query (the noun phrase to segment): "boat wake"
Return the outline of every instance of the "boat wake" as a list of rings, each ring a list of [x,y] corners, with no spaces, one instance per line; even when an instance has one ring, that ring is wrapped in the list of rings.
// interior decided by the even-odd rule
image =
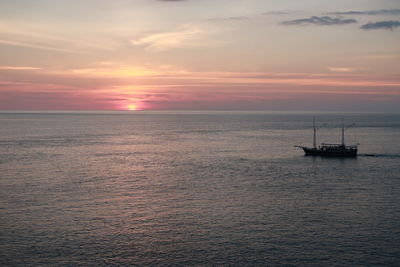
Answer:
[[[400,154],[379,154],[371,153],[368,153],[364,154],[358,154],[358,156],[367,157],[371,157],[388,158],[400,158]]]

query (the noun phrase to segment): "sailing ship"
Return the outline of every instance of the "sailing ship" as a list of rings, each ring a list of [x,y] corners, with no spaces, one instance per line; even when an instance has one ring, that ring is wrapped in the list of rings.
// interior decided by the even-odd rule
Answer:
[[[315,122],[315,117],[314,119],[314,124],[313,147],[297,146],[305,151],[305,155],[317,156],[321,156],[344,157],[357,157],[358,148],[357,145],[345,145],[345,140],[344,135],[345,131],[344,122],[342,118],[342,140],[341,144],[334,144],[322,143],[317,148],[316,141],[316,134],[317,128]]]

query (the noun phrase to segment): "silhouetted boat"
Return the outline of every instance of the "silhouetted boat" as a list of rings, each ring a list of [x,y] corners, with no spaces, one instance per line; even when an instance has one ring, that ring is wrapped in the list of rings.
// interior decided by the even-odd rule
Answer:
[[[358,148],[357,145],[345,145],[344,137],[345,127],[344,129],[343,118],[342,121],[342,140],[341,144],[333,144],[321,143],[321,145],[317,147],[316,142],[316,131],[317,129],[315,123],[315,117],[314,120],[314,128],[313,147],[295,146],[303,149],[305,153],[305,155],[320,156],[344,157],[357,157]]]

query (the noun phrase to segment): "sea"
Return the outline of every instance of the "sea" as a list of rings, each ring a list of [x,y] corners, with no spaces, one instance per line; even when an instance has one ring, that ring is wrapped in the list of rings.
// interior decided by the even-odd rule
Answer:
[[[400,266],[400,113],[340,113],[330,112],[182,111],[82,112],[0,112],[0,266]],[[330,158],[307,156],[296,145],[313,145],[313,116],[317,122],[317,143],[341,143],[341,118],[346,126],[345,144],[359,144],[359,156],[355,158]]]

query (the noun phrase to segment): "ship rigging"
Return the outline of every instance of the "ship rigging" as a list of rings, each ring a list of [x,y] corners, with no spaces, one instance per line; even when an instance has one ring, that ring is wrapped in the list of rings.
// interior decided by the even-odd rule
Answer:
[[[358,148],[357,144],[355,145],[345,145],[345,130],[350,127],[354,126],[354,124],[346,128],[344,126],[344,121],[342,118],[341,137],[341,144],[336,144],[322,143],[317,148],[316,141],[316,131],[324,126],[316,127],[315,117],[314,116],[313,125],[313,132],[314,130],[313,139],[313,147],[295,146],[304,150],[305,155],[318,156],[346,157],[357,157]]]

